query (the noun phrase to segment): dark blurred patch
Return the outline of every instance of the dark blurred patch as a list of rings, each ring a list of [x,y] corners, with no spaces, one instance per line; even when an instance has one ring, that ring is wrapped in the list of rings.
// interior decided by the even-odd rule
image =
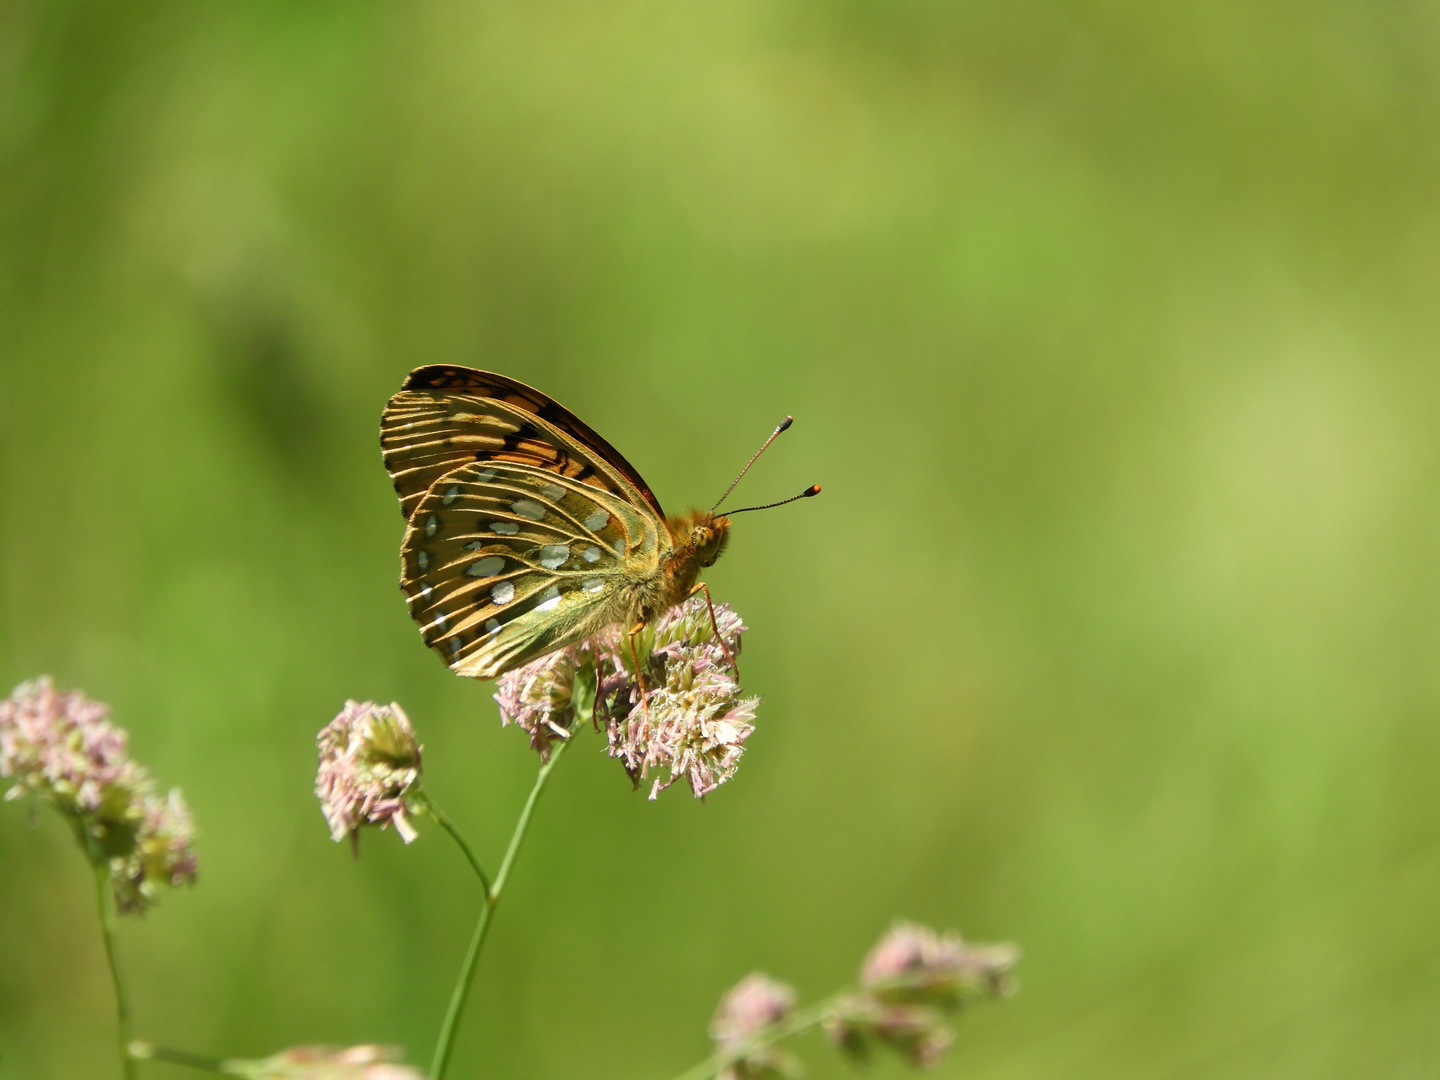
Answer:
[[[307,355],[297,320],[284,301],[252,289],[231,295],[212,311],[211,323],[218,357],[219,391],[230,413],[245,425],[282,473],[309,477],[324,469],[326,437],[332,428],[319,378]]]

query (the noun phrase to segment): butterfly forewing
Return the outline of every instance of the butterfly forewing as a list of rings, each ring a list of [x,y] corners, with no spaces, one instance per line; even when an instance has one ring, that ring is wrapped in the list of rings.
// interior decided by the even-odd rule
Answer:
[[[463,465],[440,476],[416,503],[402,545],[402,586],[425,641],[460,675],[490,678],[611,623],[628,575],[653,573],[667,538],[663,524],[644,503],[638,504],[572,476],[492,458]]]
[[[660,505],[636,470],[609,444],[565,408],[539,392],[505,377],[471,369],[437,365],[414,370],[400,392],[390,399],[382,419],[382,450],[407,521],[424,495],[441,476],[471,461],[502,461],[533,466],[650,507],[658,518],[664,519]]]

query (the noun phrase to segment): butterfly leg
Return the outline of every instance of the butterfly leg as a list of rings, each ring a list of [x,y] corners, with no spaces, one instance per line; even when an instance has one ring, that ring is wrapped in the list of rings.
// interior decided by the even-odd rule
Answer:
[[[716,616],[710,592],[705,582],[699,582],[691,589],[690,596],[700,591],[704,594],[715,634],[715,638],[721,647],[734,672],[737,682],[740,676],[736,661],[721,633]]]
[[[646,707],[646,693],[644,676],[638,657],[638,649],[636,643],[636,638],[643,630],[645,626],[645,621],[641,620],[628,632],[628,638],[638,685],[639,702],[643,711]]]

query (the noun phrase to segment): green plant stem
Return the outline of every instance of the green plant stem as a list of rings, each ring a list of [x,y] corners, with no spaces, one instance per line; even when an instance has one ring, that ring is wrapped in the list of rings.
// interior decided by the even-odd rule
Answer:
[[[134,1060],[129,1052],[130,1034],[130,1012],[119,971],[114,945],[114,913],[108,869],[102,861],[95,869],[98,910],[103,943],[116,1001],[117,1039],[122,1077],[126,1080],[135,1080],[137,1074]]]
[[[429,1074],[432,1080],[443,1080],[449,1063],[458,1026],[471,986],[479,957],[485,941],[493,912],[499,901],[514,861],[524,839],[537,801],[550,775],[568,745],[568,740],[556,744],[548,762],[542,765],[522,810],[493,884],[489,889],[458,978],[437,1042]]]
[[[188,1051],[156,1045],[141,1041],[133,1041],[129,1047],[130,1057],[139,1060],[155,1060],[212,1072],[222,1073],[231,1072],[230,1063],[221,1059]]]
[[[718,1050],[711,1056],[682,1074],[676,1080],[710,1080],[727,1068],[764,1049],[821,1023],[845,994],[837,994],[799,1011],[788,1018],[761,1030],[745,1042],[725,1050]]]
[[[492,892],[492,886],[489,878],[470,846],[454,824],[428,794],[423,794],[423,809],[447,832],[460,848],[479,879],[488,898]]]

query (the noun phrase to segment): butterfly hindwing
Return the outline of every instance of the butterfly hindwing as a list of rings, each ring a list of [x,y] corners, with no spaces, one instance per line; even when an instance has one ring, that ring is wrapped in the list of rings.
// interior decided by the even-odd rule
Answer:
[[[402,545],[402,586],[424,639],[457,674],[487,679],[601,628],[621,606],[626,580],[653,573],[669,536],[648,508],[574,478],[529,465],[492,459],[467,463],[440,476],[416,503]]]
[[[417,368],[390,400],[383,415],[381,438],[385,463],[401,501],[402,512],[409,521],[422,497],[440,477],[467,462],[502,461],[534,466],[649,507],[658,518],[664,519],[658,501],[635,469],[600,436],[557,402],[522,384],[493,373],[442,365]]]

